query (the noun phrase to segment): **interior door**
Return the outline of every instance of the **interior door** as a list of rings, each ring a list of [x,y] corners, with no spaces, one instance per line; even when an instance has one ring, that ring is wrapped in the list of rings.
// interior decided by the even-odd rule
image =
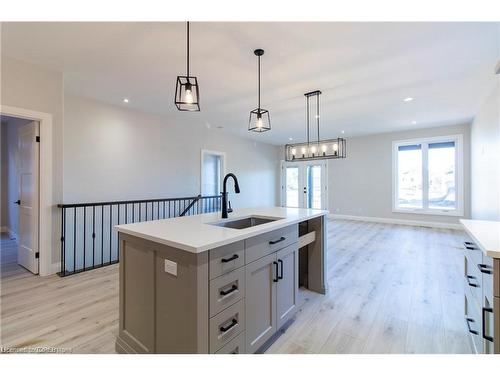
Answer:
[[[298,299],[298,253],[297,242],[277,252],[278,272],[277,295],[277,305],[276,309],[277,315],[277,329],[279,330],[293,315],[297,309]]]
[[[282,206],[287,207],[306,208],[323,209],[327,209],[327,163],[323,160],[318,161],[298,162],[282,162]]]
[[[39,241],[39,144],[36,140],[39,135],[39,126],[38,122],[32,122],[18,128],[18,157],[19,191],[19,199],[17,203],[19,204],[18,247],[18,264],[35,274],[39,273],[39,261],[38,257]]]

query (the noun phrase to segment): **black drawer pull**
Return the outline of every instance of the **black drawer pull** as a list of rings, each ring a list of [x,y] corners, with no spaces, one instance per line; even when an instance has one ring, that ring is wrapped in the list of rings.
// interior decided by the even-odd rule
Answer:
[[[234,318],[233,317],[231,324],[230,324],[226,327],[221,326],[220,329],[220,331],[224,333],[228,331],[234,327],[238,324],[238,321]]]
[[[475,330],[471,328],[470,324],[471,322],[473,323],[476,321],[472,318],[467,317],[465,318],[467,323],[468,329],[468,330],[471,334],[478,335],[478,332]]]
[[[474,283],[471,283],[470,279],[476,279],[476,277],[468,275],[466,275],[467,281],[469,286],[474,287],[479,287],[479,285]]]
[[[278,275],[278,279],[283,279],[283,261],[280,259],[278,259],[278,262],[280,266],[280,274]]]
[[[220,293],[221,296],[226,296],[238,290],[238,289],[237,285],[233,284],[231,288],[225,291],[221,290]]]
[[[282,236],[280,239],[272,241],[269,241],[269,244],[272,245],[276,244],[285,240],[287,240],[285,239],[287,238]]]
[[[463,243],[464,247],[469,250],[477,250],[477,248],[476,248],[474,243],[470,242],[467,242],[467,241]]]
[[[479,264],[477,265],[481,273],[488,274],[493,274],[493,272],[490,266],[485,264]]]
[[[237,254],[235,254],[229,258],[223,258],[222,257],[221,262],[224,263],[230,262],[239,258],[239,255]]]
[[[279,278],[278,277],[278,262],[274,261],[273,260],[273,264],[275,267],[275,273],[276,277],[273,277],[273,282],[278,282]]]
[[[486,335],[485,331],[486,329],[486,319],[485,314],[486,312],[493,313],[493,309],[491,308],[482,307],[482,335],[484,339],[489,341],[492,342],[494,341],[493,337]]]

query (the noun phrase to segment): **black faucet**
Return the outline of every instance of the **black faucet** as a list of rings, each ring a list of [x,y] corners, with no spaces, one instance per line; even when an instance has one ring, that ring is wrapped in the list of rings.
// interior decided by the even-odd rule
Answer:
[[[237,178],[236,177],[233,173],[228,173],[224,178],[223,182],[222,203],[222,218],[228,218],[228,212],[232,212],[232,209],[229,201],[229,211],[228,208],[228,194],[226,186],[228,178],[232,177],[234,181],[235,193],[240,193],[240,190]]]

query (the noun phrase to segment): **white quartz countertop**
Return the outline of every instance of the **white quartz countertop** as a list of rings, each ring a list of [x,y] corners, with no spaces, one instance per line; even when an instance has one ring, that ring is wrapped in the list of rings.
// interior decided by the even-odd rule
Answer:
[[[194,253],[200,253],[210,249],[225,245],[303,221],[328,214],[328,211],[322,210],[274,207],[265,207],[261,208],[252,208],[236,209],[230,214],[228,219],[221,219],[221,212],[181,217],[114,226],[117,231],[123,233],[188,251]],[[208,224],[249,217],[256,216],[266,218],[280,218],[279,220],[243,229],[228,228]]]
[[[500,258],[500,221],[467,220],[463,219],[460,220],[466,231],[471,237],[474,242],[481,247],[482,251],[488,256],[494,258]]]

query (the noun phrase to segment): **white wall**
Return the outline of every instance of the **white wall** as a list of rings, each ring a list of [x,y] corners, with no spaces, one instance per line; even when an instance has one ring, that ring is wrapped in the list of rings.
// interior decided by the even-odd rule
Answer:
[[[464,145],[464,216],[469,218],[470,212],[470,156],[470,125],[459,125],[447,127],[431,128],[410,131],[396,132],[359,137],[347,138],[347,159],[333,159],[328,161],[329,197],[329,207],[330,213],[334,214],[392,219],[426,221],[449,223],[458,223],[458,217],[399,213],[392,212],[392,142],[396,140],[447,135],[462,134]]]
[[[39,66],[12,59],[2,54],[1,59],[1,83],[0,104],[52,114],[53,118],[53,137],[52,141],[53,147],[53,202],[62,202],[63,182],[62,166],[63,162],[62,153],[63,145],[62,139],[63,129],[63,77],[62,73],[49,70]],[[52,257],[54,263],[59,259],[60,251],[60,211],[55,205],[53,209],[52,232]]]
[[[500,77],[496,76],[496,85],[490,93],[475,118],[471,127],[471,215],[473,219],[494,220],[500,220]]]
[[[19,200],[19,185],[18,162],[18,128],[30,121],[28,120],[10,118],[8,121],[2,121],[1,127],[2,139],[1,157],[2,191],[2,210],[1,214],[2,222],[0,226],[8,229],[14,237],[18,234],[18,216],[19,206],[13,202]]]
[[[234,172],[239,180],[241,195],[230,194],[233,208],[266,205],[276,205],[278,201],[279,173],[279,147],[228,135],[217,129],[208,129],[203,125],[180,126],[151,115],[119,106],[114,106],[89,99],[67,95],[65,99],[64,164],[64,203],[151,198],[178,197],[197,195],[200,191],[200,173],[201,149],[226,152],[226,172]],[[183,113],[187,117],[193,114]]]

